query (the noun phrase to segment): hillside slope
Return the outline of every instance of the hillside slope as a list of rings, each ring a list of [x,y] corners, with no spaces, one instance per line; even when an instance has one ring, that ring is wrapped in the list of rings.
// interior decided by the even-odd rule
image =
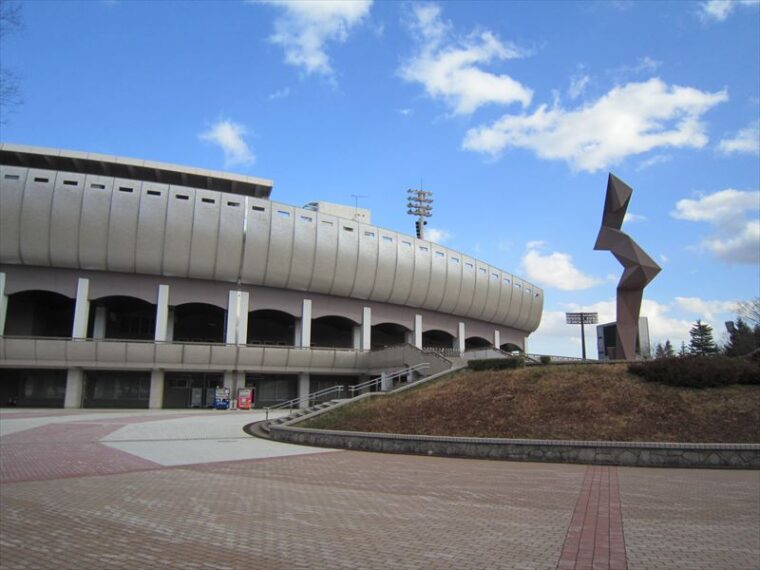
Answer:
[[[434,383],[387,397],[375,397],[337,410],[307,423],[304,427],[358,431],[478,437],[628,441],[652,441],[760,443],[760,386],[734,386],[707,389],[679,388],[645,382],[627,372],[626,365],[588,365],[584,366],[545,366],[506,371],[462,372]]]

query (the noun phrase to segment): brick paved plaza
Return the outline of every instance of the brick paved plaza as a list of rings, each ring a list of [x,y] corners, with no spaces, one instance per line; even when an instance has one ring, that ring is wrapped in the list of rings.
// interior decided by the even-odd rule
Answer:
[[[379,454],[305,448],[250,438],[241,431],[243,425],[259,418],[259,412],[9,410],[0,414],[0,569],[94,569],[378,568],[525,569],[551,568],[760,569],[760,473],[756,471],[681,470],[519,463]]]

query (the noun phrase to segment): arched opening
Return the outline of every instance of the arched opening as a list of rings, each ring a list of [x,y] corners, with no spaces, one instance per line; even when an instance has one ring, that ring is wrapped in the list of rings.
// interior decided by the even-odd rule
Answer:
[[[33,290],[16,293],[8,296],[7,312],[4,335],[47,337],[72,337],[75,301],[63,295],[49,291]]]
[[[438,349],[451,349],[453,346],[454,336],[447,332],[440,330],[431,330],[423,332],[422,339],[423,348]]]
[[[409,329],[396,323],[382,323],[371,327],[371,349],[379,349],[384,347],[398,345],[406,342]]]
[[[523,351],[520,347],[512,343],[505,343],[500,346],[500,347],[502,351],[511,353],[512,352],[518,352],[522,353]]]
[[[174,307],[174,326],[173,340],[179,342],[200,342],[223,343],[225,336],[225,323],[226,311],[217,306],[204,303],[188,303]]]
[[[357,324],[348,318],[337,316],[325,316],[312,320],[311,333],[311,347],[353,348],[354,328]]]
[[[153,340],[155,333],[155,322],[156,306],[138,298],[123,296],[110,296],[91,302],[88,329],[88,336],[92,338],[103,339]]]
[[[276,310],[257,310],[249,313],[248,318],[248,331],[247,344],[265,344],[272,345],[293,346],[295,333],[295,317],[287,313]]]
[[[483,337],[474,336],[466,339],[465,342],[465,350],[480,350],[490,348],[494,345]]]

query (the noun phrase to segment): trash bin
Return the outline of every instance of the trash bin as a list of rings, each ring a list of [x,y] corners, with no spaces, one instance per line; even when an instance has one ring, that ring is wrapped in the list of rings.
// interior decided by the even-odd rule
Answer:
[[[252,406],[253,402],[253,390],[250,388],[241,388],[238,390],[237,405],[238,409],[244,410],[250,410]]]

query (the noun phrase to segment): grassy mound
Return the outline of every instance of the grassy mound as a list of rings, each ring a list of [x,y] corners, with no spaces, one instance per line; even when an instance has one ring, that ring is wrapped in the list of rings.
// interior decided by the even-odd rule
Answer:
[[[760,443],[760,386],[738,385],[707,389],[679,387],[644,381],[627,371],[627,364],[612,365],[548,366],[510,370],[466,372],[393,396],[372,398],[337,410],[308,422],[305,427],[341,430],[453,436],[624,441]]]

